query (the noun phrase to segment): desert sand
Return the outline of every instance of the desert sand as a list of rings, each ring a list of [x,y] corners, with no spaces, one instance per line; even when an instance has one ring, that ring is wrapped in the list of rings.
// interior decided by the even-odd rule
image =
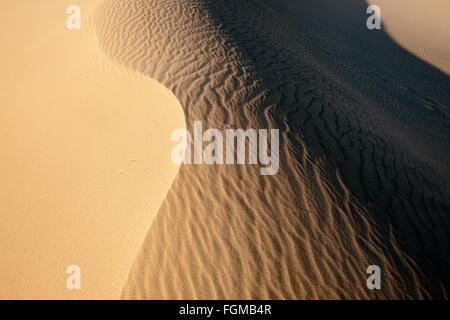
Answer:
[[[101,1],[84,0],[75,2],[81,7],[82,21],[81,29],[71,31],[66,28],[66,9],[73,1],[0,1],[0,18],[2,46],[1,58],[0,95],[0,220],[0,299],[79,299],[118,298],[133,260],[138,251],[147,230],[178,170],[170,160],[171,141],[170,134],[175,128],[184,127],[184,116],[177,100],[169,91],[155,81],[115,64],[102,54],[98,46],[90,15]],[[66,267],[77,264],[81,269],[81,289],[71,291],[66,288]]]
[[[448,132],[449,76],[402,47],[383,30],[371,31],[365,27],[367,3],[363,1],[132,1],[108,0],[98,10],[98,31],[101,47],[113,60],[157,80],[171,90],[183,106],[188,130],[197,119],[211,128],[279,128],[281,132],[280,174],[263,178],[253,166],[182,166],[148,233],[122,294],[125,299],[160,298],[252,298],[297,299],[446,298],[449,284],[449,266]],[[372,263],[383,269],[383,290],[366,289],[366,269]],[[445,71],[448,58],[432,59]]]
[[[57,45],[61,53],[47,50],[48,62],[38,67],[23,65],[16,52],[5,53],[2,69],[12,65],[1,86],[11,86],[9,97],[2,97],[2,149],[10,150],[2,161],[2,197],[2,229],[1,255],[11,257],[2,269],[2,296],[53,295],[63,289],[46,283],[40,291],[29,293],[19,266],[29,271],[34,260],[45,257],[47,263],[35,262],[35,285],[49,280],[47,270],[70,263],[75,260],[93,263],[85,268],[93,276],[83,281],[96,287],[93,296],[112,297],[127,266],[130,271],[119,296],[124,299],[445,299],[450,289],[450,208],[449,189],[450,93],[448,28],[444,13],[450,9],[445,1],[398,1],[402,6],[381,1],[383,30],[367,30],[367,2],[359,0],[103,0],[92,10],[92,28],[101,54],[94,59],[103,68],[102,81],[95,80],[99,72],[89,72],[80,89],[87,103],[62,109],[59,102],[51,109],[37,99],[18,104],[22,85],[10,80],[28,78],[35,71],[34,83],[49,71],[57,57],[67,57],[67,45]],[[274,176],[261,176],[258,165],[171,165],[168,141],[171,131],[164,126],[179,115],[183,125],[191,132],[194,121],[202,121],[204,128],[280,129],[280,171]],[[111,110],[111,103],[95,103],[99,90],[90,91],[89,81],[103,83],[116,76],[125,77],[127,69],[136,82],[113,83],[106,91],[122,95],[123,100],[114,100],[116,125],[124,125],[123,132],[112,126],[105,110]],[[149,125],[153,135],[158,122],[159,146],[165,147],[149,156],[133,130]],[[382,290],[368,290],[366,283],[368,265],[379,265],[382,271]],[[130,147],[143,158],[141,171],[127,174],[122,180],[106,173],[129,172],[131,164],[125,147]],[[66,65],[71,75],[91,65],[78,59]],[[176,116],[169,116],[161,104],[152,108],[157,90]],[[85,231],[85,240],[69,254],[64,248]],[[139,116],[128,118],[130,101],[138,97]],[[90,226],[76,234],[68,233],[63,225]],[[154,174],[145,173],[149,164],[167,165]],[[414,25],[405,27],[405,16],[419,16]],[[75,154],[85,166],[77,166],[67,159]],[[86,120],[85,111],[102,109]],[[101,287],[117,274],[113,285]],[[38,126],[35,120],[38,116],[47,121]],[[146,207],[152,198],[159,206]],[[14,102],[21,108],[3,108]],[[94,134],[100,125],[105,131]],[[33,253],[23,251],[31,245]],[[100,268],[99,260],[108,262]]]
[[[384,0],[372,0],[368,3],[377,5],[382,8],[382,19],[385,31],[388,35],[402,47],[409,51],[421,59],[450,75],[450,19],[448,19],[449,5],[447,0],[433,0],[426,3],[419,0],[398,0],[394,1]]]

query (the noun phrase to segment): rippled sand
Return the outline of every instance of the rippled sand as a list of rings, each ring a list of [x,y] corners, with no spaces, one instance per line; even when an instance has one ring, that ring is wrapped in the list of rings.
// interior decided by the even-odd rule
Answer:
[[[107,0],[99,9],[97,17],[99,41],[104,52],[115,61],[157,80],[173,92],[184,109],[187,127],[191,129],[194,120],[201,120],[207,128],[279,128],[281,132],[280,171],[276,176],[260,176],[257,166],[182,166],[149,231],[122,294],[125,299],[158,298],[321,299],[350,298],[446,298],[449,282],[449,201],[448,197],[449,77],[402,48],[383,31],[370,31],[366,28],[367,4],[363,1],[228,1],[136,1]],[[366,288],[366,268],[372,264],[380,265],[383,276],[383,289],[371,291]]]
[[[54,36],[66,42],[56,44],[36,31],[25,51],[41,48],[42,57],[17,56],[18,50],[5,51],[3,62],[9,76],[2,78],[2,94],[2,105],[18,105],[14,108],[2,108],[2,149],[9,151],[1,163],[2,210],[1,255],[10,259],[2,265],[0,296],[10,297],[118,297],[121,286],[123,299],[402,299],[447,298],[450,285],[450,213],[448,160],[450,109],[449,46],[445,36],[446,20],[436,12],[449,6],[441,0],[426,2],[412,1],[408,10],[381,0],[383,30],[370,31],[366,27],[368,2],[356,0],[104,0],[94,9],[87,1],[82,4],[94,10],[89,37],[97,35],[84,59],[74,58],[70,41],[86,44],[86,38],[68,40],[64,29]],[[185,126],[191,131],[194,121],[202,121],[204,128],[280,129],[280,172],[274,176],[261,176],[259,165],[182,165],[178,168],[170,163],[170,134],[173,127]],[[88,292],[69,293],[59,286],[65,282],[64,266],[77,260],[86,272]],[[60,104],[61,99],[48,99],[78,84],[83,104]],[[382,271],[382,290],[367,290],[367,266],[378,265]],[[405,13],[415,16],[424,11],[410,31],[403,24]],[[102,92],[113,92],[119,97],[99,101]],[[21,95],[22,85],[9,79],[19,79],[33,95]],[[5,15],[2,3],[2,25],[17,23]],[[70,73],[70,82],[61,84],[61,71]],[[57,75],[44,83],[41,78],[51,70]],[[47,5],[45,14],[65,12]],[[44,19],[46,30],[54,30],[52,19]],[[5,42],[14,44],[16,37],[8,33]],[[35,89],[50,84],[50,93]],[[151,148],[147,149],[147,136],[153,137]],[[110,61],[92,49],[97,46]],[[154,103],[157,94],[165,103]],[[101,91],[92,84],[106,85]],[[18,4],[13,10],[24,11]]]

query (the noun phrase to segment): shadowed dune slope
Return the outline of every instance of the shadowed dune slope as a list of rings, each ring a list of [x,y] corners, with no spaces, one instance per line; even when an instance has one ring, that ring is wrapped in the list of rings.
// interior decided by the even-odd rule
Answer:
[[[371,34],[365,27],[365,1],[301,1],[292,9],[287,1],[182,1],[106,0],[97,12],[98,34],[101,47],[112,59],[157,80],[173,92],[184,108],[187,128],[191,131],[194,120],[202,120],[204,128],[280,128],[280,172],[274,176],[259,176],[259,166],[203,165],[182,165],[178,174],[149,231],[123,290],[123,298],[254,298],[325,298],[445,298],[450,282],[448,171],[445,157],[448,153],[448,133],[449,77],[398,47],[383,31]],[[366,267],[379,264],[383,273],[383,290],[366,289]]]

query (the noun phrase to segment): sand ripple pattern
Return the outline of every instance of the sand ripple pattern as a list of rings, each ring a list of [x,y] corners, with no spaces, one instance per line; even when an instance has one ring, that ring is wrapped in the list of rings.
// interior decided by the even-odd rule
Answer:
[[[123,290],[123,299],[291,299],[444,298],[450,284],[450,229],[448,189],[449,176],[446,167],[411,152],[420,147],[411,140],[408,145],[398,143],[394,130],[385,130],[385,114],[380,112],[381,104],[366,93],[349,86],[349,82],[332,72],[313,54],[314,46],[323,51],[307,31],[300,32],[282,15],[264,1],[106,0],[97,11],[98,37],[102,49],[112,59],[159,81],[172,91],[183,105],[188,130],[197,119],[207,128],[280,128],[280,172],[274,176],[259,176],[259,166],[233,166],[183,165],[149,231]],[[383,290],[367,290],[365,269],[373,263],[383,269]],[[442,141],[448,138],[444,130]],[[445,109],[446,100],[439,105]]]

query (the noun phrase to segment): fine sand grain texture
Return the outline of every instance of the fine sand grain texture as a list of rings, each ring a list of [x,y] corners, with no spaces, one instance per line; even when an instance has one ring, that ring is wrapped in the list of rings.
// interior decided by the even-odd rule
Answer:
[[[449,173],[448,169],[450,84],[448,76],[398,45],[385,31],[369,31],[366,27],[367,2],[355,0],[332,1],[218,0],[106,0],[98,9],[96,17],[98,37],[102,49],[111,59],[158,81],[171,90],[181,103],[189,131],[195,120],[202,120],[204,128],[280,128],[280,172],[274,176],[259,176],[259,166],[205,165],[182,165],[178,174],[149,231],[123,290],[123,299],[152,299],[203,298],[304,299],[377,298],[382,299],[445,298],[450,286],[450,228]],[[372,263],[382,268],[382,290],[367,290],[366,269]],[[445,56],[435,60],[445,70],[449,63]]]
[[[184,127],[184,118],[180,104],[170,92],[157,82],[111,62],[100,52],[90,17],[92,12],[101,1],[78,0],[82,15],[81,30],[69,31],[66,27],[66,9],[73,1],[35,0],[8,1],[0,0],[1,61],[0,95],[0,299],[67,299],[118,298],[132,263],[149,226],[179,168],[170,161],[170,134],[175,128]],[[66,286],[66,267],[77,264],[81,269],[81,290],[69,291]]]

